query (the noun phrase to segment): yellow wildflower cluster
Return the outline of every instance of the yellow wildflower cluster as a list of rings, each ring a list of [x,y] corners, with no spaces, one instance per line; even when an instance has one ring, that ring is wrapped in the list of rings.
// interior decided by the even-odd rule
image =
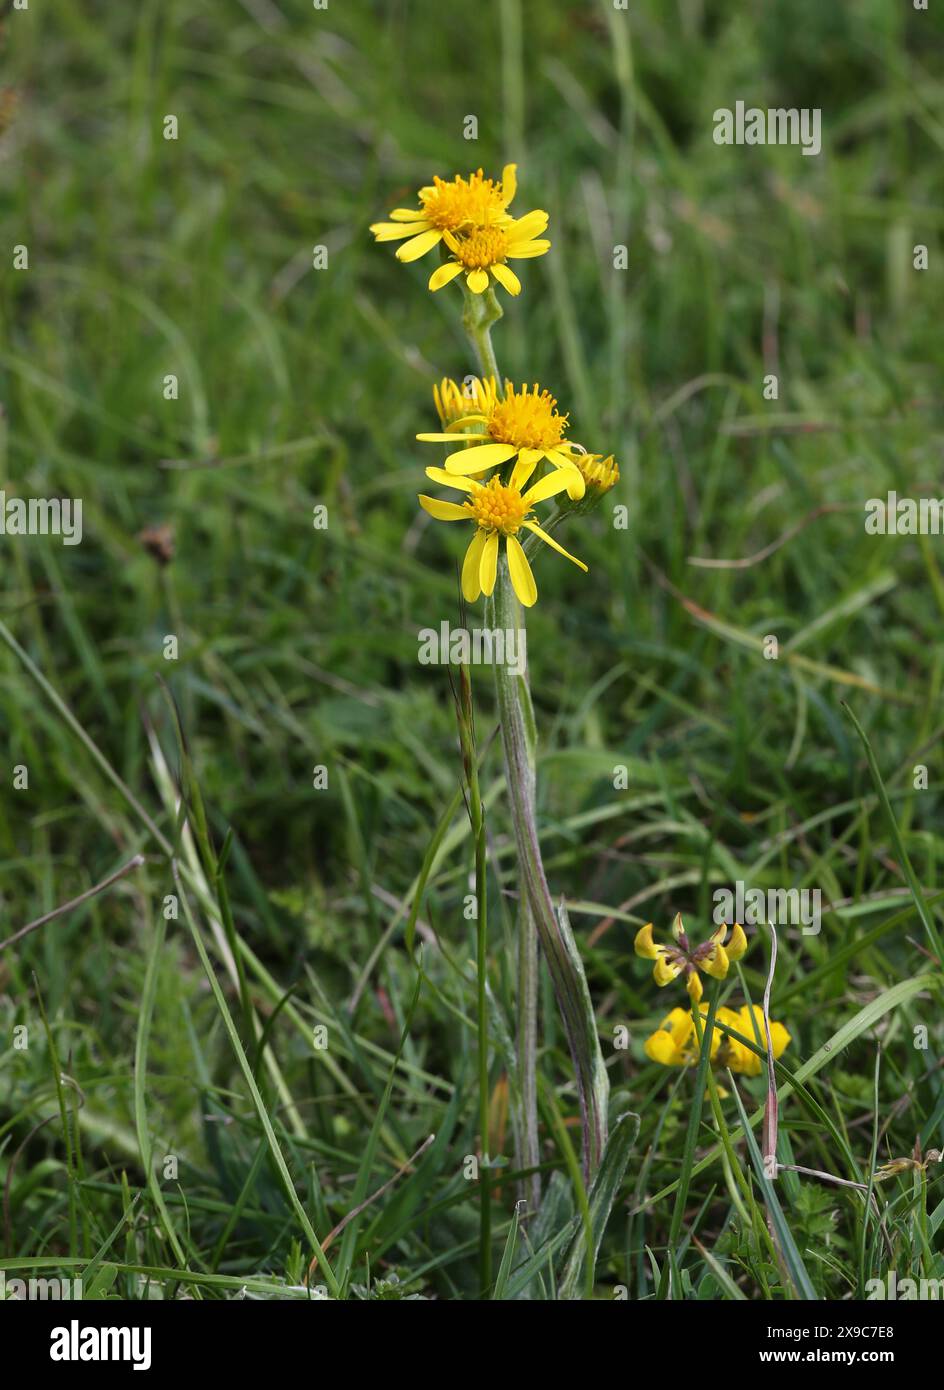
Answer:
[[[682,1066],[694,1063],[699,1055],[698,1033],[692,1011],[675,1008],[666,1017],[655,1032],[646,1039],[644,1050],[650,1060],[666,1066]],[[712,1031],[710,1046],[710,1059],[713,1066],[749,1076],[758,1076],[761,1070],[761,1059],[758,1054],[715,1026]],[[766,1044],[762,1009],[757,1005],[745,1006],[736,1011],[722,1006],[715,1011],[715,1023],[729,1027],[744,1037],[756,1040],[759,1047],[765,1048]],[[783,1024],[772,1020],[770,1027],[774,1059],[778,1059],[791,1041],[791,1036]],[[708,1003],[698,1005],[703,1020],[707,1015]]]
[[[496,375],[466,379],[462,386],[447,377],[432,388],[441,431],[416,435],[419,441],[451,446],[443,465],[426,468],[428,478],[463,495],[460,501],[419,495],[420,505],[435,519],[448,522],[463,521],[476,526],[462,565],[462,591],[467,602],[494,593],[503,546],[510,580],[520,603],[529,608],[536,601],[537,588],[521,536],[526,530],[586,572],[588,566],[564,549],[549,533],[566,510],[589,507],[620,480],[614,457],[591,453],[568,438],[569,418],[552,394],[538,383],[501,382]],[[432,291],[461,276],[469,294],[477,297],[497,283],[516,296],[522,284],[506,262],[543,255],[552,244],[541,236],[549,222],[547,213],[537,209],[516,220],[508,210],[517,190],[516,165],[508,164],[499,180],[486,178],[481,168],[467,177],[439,178],[418,190],[418,208],[394,208],[387,220],[370,227],[378,242],[400,241],[396,257],[408,263],[439,247],[442,262],[429,279]],[[539,524],[534,506],[564,494],[546,529]],[[473,323],[470,332],[487,332],[494,316]],[[495,361],[490,349],[484,354],[477,340],[480,361]]]
[[[520,294],[521,283],[507,261],[531,258],[545,254],[552,244],[541,236],[547,227],[548,213],[537,209],[516,220],[507,211],[516,193],[516,165],[506,165],[500,182],[485,178],[481,168],[467,178],[457,175],[450,181],[435,177],[433,183],[418,190],[419,209],[397,208],[390,213],[390,221],[372,224],[371,230],[378,241],[403,240],[396,253],[402,262],[414,261],[439,246],[445,258],[429,279],[429,288],[434,292],[462,274],[468,291],[478,295],[497,282],[512,295]]]
[[[429,479],[467,495],[462,503],[420,495],[421,506],[437,520],[475,522],[476,531],[468,547],[462,569],[462,592],[469,603],[494,591],[500,544],[504,541],[510,577],[519,601],[528,608],[536,601],[537,588],[529,562],[518,537],[524,528],[583,570],[587,566],[561,546],[536,522],[533,505],[564,493],[574,502],[590,491],[599,496],[618,480],[619,470],[611,458],[588,454],[567,439],[568,415],[558,412],[556,399],[538,383],[518,386],[507,380],[501,393],[495,380],[471,378],[462,387],[447,378],[432,389],[442,431],[416,435],[423,442],[457,446],[447,456],[443,467],[426,467]],[[539,464],[547,463],[551,471],[527,488]],[[500,474],[505,464],[509,470],[505,479]]]
[[[696,946],[691,943],[683,926],[681,915],[677,913],[672,926],[673,946],[658,944],[653,941],[653,924],[647,924],[637,933],[634,946],[637,955],[655,961],[653,977],[657,985],[663,987],[680,976],[684,978],[687,990],[693,1002],[698,1003],[702,996],[703,990],[699,971],[718,979],[725,979],[731,963],[739,959],[747,950],[747,942],[742,927],[736,924],[732,927],[730,940],[725,944],[728,928],[722,923],[706,941]]]

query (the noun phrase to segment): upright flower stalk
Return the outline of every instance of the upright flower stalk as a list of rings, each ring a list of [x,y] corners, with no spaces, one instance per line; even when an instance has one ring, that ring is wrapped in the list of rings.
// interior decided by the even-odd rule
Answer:
[[[491,327],[503,317],[503,310],[494,291],[490,289],[483,295],[476,295],[466,289],[464,310],[462,319],[463,327],[475,353],[479,368],[485,381],[493,377],[496,382],[501,381],[491,340]]]
[[[556,909],[544,871],[535,812],[535,733],[528,680],[505,667],[496,666],[496,684],[506,780],[516,843],[521,904],[519,946],[518,1049],[523,1107],[521,1122],[523,1158],[529,1168],[539,1161],[536,1094],[537,1008],[538,981],[537,940],[548,965],[576,1073],[581,1112],[585,1176],[590,1177],[598,1167],[606,1141],[609,1082],[600,1047],[588,984],[562,899]],[[512,585],[506,562],[500,568],[493,607],[495,628],[505,631],[524,628],[524,615]],[[540,1184],[531,1184],[531,1200],[539,1200]]]
[[[459,688],[456,700],[460,743],[467,793],[467,806],[475,847],[477,1011],[477,1034],[480,1142],[480,1288],[484,1297],[491,1283],[491,1184],[489,1138],[489,1095],[487,992],[487,840],[484,808],[479,785],[478,762],[471,683],[467,668],[460,667]]]
[[[438,247],[440,263],[427,282],[433,293],[455,281],[464,297],[462,321],[482,377],[462,388],[448,379],[433,389],[442,432],[418,435],[421,441],[451,448],[442,465],[427,466],[426,476],[464,500],[419,495],[420,506],[436,520],[475,527],[462,563],[461,588],[466,603],[486,597],[486,626],[525,634],[524,610],[534,604],[539,592],[529,558],[551,548],[585,573],[588,567],[549,534],[570,516],[586,511],[620,477],[617,465],[568,438],[570,420],[540,383],[516,386],[500,377],[490,331],[503,314],[496,289],[517,297],[523,285],[507,262],[544,256],[552,245],[543,237],[549,216],[538,208],[516,219],[508,210],[517,190],[516,165],[507,165],[500,180],[486,179],[482,171],[448,180],[437,178],[419,191],[417,209],[398,208],[371,229],[379,242],[399,241],[398,259],[409,264]],[[517,1023],[517,1100],[514,1118],[518,1166],[530,1173],[523,1189],[534,1207],[540,1201],[540,1151],[537,1094],[539,951],[546,960],[573,1061],[581,1114],[584,1175],[588,1182],[598,1169],[607,1140],[608,1083],[587,980],[563,902],[555,904],[545,874],[536,817],[536,736],[528,677],[496,663],[495,678],[507,790],[518,858],[519,924]],[[478,946],[480,1095],[483,1159],[487,1149],[486,930],[484,912],[485,841],[480,804],[471,804],[480,910]],[[488,1197],[486,1160],[481,1247],[487,1246]],[[552,514],[539,518],[538,507],[556,497]],[[477,802],[467,773],[471,803]]]

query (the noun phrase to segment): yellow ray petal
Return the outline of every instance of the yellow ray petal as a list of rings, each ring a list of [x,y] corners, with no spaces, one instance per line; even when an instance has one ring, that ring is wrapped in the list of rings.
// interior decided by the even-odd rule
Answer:
[[[517,187],[516,170],[516,164],[508,164],[504,166],[502,174],[502,202],[506,209],[513,200],[515,196]]]
[[[463,268],[459,262],[447,262],[436,269],[429,278],[428,287],[431,291],[436,291],[454,279],[462,272]]]
[[[487,416],[480,413],[471,413],[473,414],[464,415],[450,422],[450,429],[454,430],[471,423],[487,424]]]
[[[487,596],[493,592],[496,579],[499,542],[499,536],[497,531],[490,531],[487,535],[482,551],[481,557],[479,578],[483,593]]]
[[[548,450],[546,456],[555,467],[565,472],[567,492],[570,499],[574,501],[580,500],[584,496],[586,485],[584,478],[579,469],[570,456],[557,449]]]
[[[417,226],[392,223],[374,223],[369,227],[378,242],[382,242],[400,239],[417,235]],[[428,226],[420,227],[420,231],[428,231]]]
[[[529,608],[535,603],[537,596],[537,588],[531,568],[522,547],[514,536],[510,535],[506,538],[506,546],[510,576],[515,593],[524,607]]]
[[[475,602],[481,593],[480,570],[482,553],[488,533],[481,529],[477,529],[468,548],[464,559],[461,576],[461,584],[463,595],[467,602]]]
[[[488,288],[489,282],[488,272],[483,269],[476,269],[469,272],[466,279],[466,283],[470,291],[474,293],[482,293]]]
[[[445,467],[450,472],[465,474],[475,473],[500,464],[515,456],[517,450],[513,445],[498,443],[491,443],[478,445],[450,454],[445,461]]]
[[[437,442],[452,443],[464,440],[472,440],[481,439],[481,435],[469,434],[450,432],[425,432],[415,435],[416,439],[423,442]]]
[[[423,210],[417,209],[409,209],[399,208],[391,211],[389,216],[392,221],[415,222],[426,222],[426,214]]]
[[[551,248],[551,242],[547,240],[535,240],[531,241],[514,242],[509,245],[505,253],[506,259],[517,259],[534,258],[544,254]]]
[[[519,219],[513,221],[506,227],[506,234],[511,242],[526,242],[538,237],[547,227],[549,218],[548,213],[542,210],[533,210]]]
[[[469,521],[473,519],[471,515],[462,505],[429,497],[425,495],[418,495],[418,499],[423,509],[436,519],[444,521]]]
[[[512,295],[518,295],[521,290],[521,282],[512,270],[504,264],[496,263],[491,268],[492,273],[496,280]]]
[[[541,479],[523,495],[523,500],[531,505],[556,495],[568,487],[568,479],[565,470],[559,469]]]
[[[541,450],[533,449],[521,449],[510,479],[510,486],[519,490],[527,483],[543,454]]]
[[[526,521],[522,524],[533,532],[553,548],[584,571],[588,572],[588,566],[569,553],[561,546],[534,521]]]
[[[425,469],[426,474],[429,478],[446,486],[466,492],[472,492],[474,485],[470,479],[457,475],[448,473],[442,468],[430,466]]]
[[[411,240],[400,246],[396,252],[397,258],[406,263],[419,258],[438,244],[442,237],[442,233],[437,229],[429,229],[416,236]]]

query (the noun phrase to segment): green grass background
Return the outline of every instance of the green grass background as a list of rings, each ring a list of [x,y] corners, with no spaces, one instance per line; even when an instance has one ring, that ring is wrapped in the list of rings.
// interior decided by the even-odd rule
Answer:
[[[872,1161],[943,1145],[940,990],[893,835],[843,699],[867,730],[916,879],[932,893],[941,853],[943,580],[937,539],[866,537],[862,509],[869,496],[940,494],[944,110],[941,13],[881,0],[844,5],[634,0],[630,7],[509,0],[472,6],[289,0],[145,0],[134,6],[34,1],[2,22],[2,82],[20,101],[0,147],[0,484],[15,495],[83,498],[85,543],[5,539],[0,550],[1,620],[171,844],[178,831],[158,781],[149,729],[174,779],[188,777],[159,677],[173,690],[217,853],[232,830],[223,877],[254,1007],[269,1021],[260,1097],[310,1223],[321,1238],[436,1133],[416,1168],[348,1225],[329,1251],[345,1293],[476,1298],[477,1193],[461,1169],[476,1145],[473,926],[462,914],[473,855],[460,807],[420,908],[426,942],[420,974],[402,934],[423,857],[459,783],[455,720],[445,671],[417,665],[417,630],[456,616],[457,536],[417,514],[435,379],[472,370],[456,289],[426,292],[427,262],[404,268],[366,229],[434,175],[519,164],[518,210],[547,209],[553,252],[523,266],[524,291],[494,332],[502,371],[551,388],[587,447],[617,454],[623,478],[608,503],[561,538],[590,564],[587,577],[545,551],[528,643],[540,734],[539,807],[549,879],[571,904],[614,1088],[642,1123],[596,1269],[595,1296],[786,1297],[794,1290],[767,1239],[761,1187],[714,1160],[684,1182],[679,1236],[669,1239],[694,1078],[648,1064],[641,1043],[680,995],[656,990],[631,941],[641,922],[707,924],[713,888],[732,882],[819,888],[828,907],[819,938],[784,930],[772,1006],[794,1039],[781,1062],[791,1073],[848,1030],[781,1115],[782,1159],[867,1185]],[[0,939],[97,882],[139,851],[148,862],[114,889],[0,954],[0,1182],[6,1192],[0,1265],[85,1269],[87,1284],[126,1297],[297,1291],[311,1254],[183,917],[160,924],[174,882],[162,848],[9,643],[0,643]],[[859,1192],[786,1173],[777,1191],[813,1288],[824,1297],[860,1296],[874,1272],[941,1274],[942,1186],[934,1166],[876,1189],[887,1238]],[[485,764],[491,850],[495,1142],[512,1154],[501,1108],[514,994],[514,866],[496,746]],[[546,1172],[568,1213],[567,1144],[578,1144],[570,1063],[549,990],[542,1015],[541,1099]],[[824,153],[714,145],[713,109],[748,104],[822,107]],[[237,1023],[241,1014],[208,884],[191,905]],[[757,936],[723,992],[733,1005],[760,995],[767,955]],[[162,570],[138,540],[142,528],[167,524],[175,530],[175,559]],[[742,569],[705,569],[691,557],[747,558],[813,516],[769,558]],[[493,728],[490,673],[474,671],[480,734]],[[499,1194],[495,1252],[500,1255],[514,1199],[510,1181]],[[697,1157],[718,1138],[706,1104]],[[740,1084],[749,1112],[763,1099],[762,1080]],[[780,401],[762,399],[765,372],[778,372]],[[612,503],[629,508],[629,530],[612,529]],[[12,270],[12,246],[26,244],[30,270]],[[329,789],[312,790],[313,765],[329,767]],[[328,1051],[311,1046],[314,1025],[328,1025]],[[328,505],[328,530],[312,529],[315,504]],[[13,766],[26,764],[29,790],[13,790]],[[163,660],[165,635],[178,636],[179,661]]]

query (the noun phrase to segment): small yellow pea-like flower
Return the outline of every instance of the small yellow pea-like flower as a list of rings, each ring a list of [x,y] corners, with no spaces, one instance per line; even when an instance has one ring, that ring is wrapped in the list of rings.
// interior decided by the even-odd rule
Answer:
[[[731,962],[740,958],[747,950],[747,940],[742,927],[738,923],[732,927],[730,940],[724,945],[728,930],[725,924],[719,925],[707,940],[698,946],[692,945],[683,927],[681,915],[677,914],[672,926],[672,934],[676,945],[669,946],[653,942],[653,923],[646,924],[636,935],[634,948],[637,955],[654,961],[653,977],[658,987],[664,987],[676,978],[683,977],[690,997],[696,1005],[702,998],[703,988],[700,977],[700,971],[718,979],[725,979]]]
[[[761,1070],[761,1059],[758,1054],[730,1036],[722,1034],[716,1058],[712,1055],[718,1066],[729,1068],[732,1072],[752,1076],[760,1075]],[[745,1037],[755,1040],[761,1048],[766,1046],[762,1007],[745,1005],[738,1011],[721,1008],[716,1011],[716,1018]],[[791,1035],[782,1023],[771,1020],[770,1025],[772,1050],[775,1061],[779,1058],[791,1041]]]
[[[717,1009],[710,1044],[710,1060],[713,1066],[748,1076],[760,1075],[762,1058],[742,1043],[722,1032],[717,1025],[721,1024],[748,1038],[756,1038],[762,1047],[765,1041],[762,1008],[746,1005],[737,1011],[723,1007]],[[650,1060],[666,1066],[684,1066],[696,1062],[699,1050],[698,1038],[693,1011],[675,1008],[663,1020],[658,1029],[645,1040],[644,1051]],[[774,1058],[778,1059],[791,1041],[791,1035],[782,1023],[771,1020],[771,1039]],[[707,1017],[708,1005],[702,1002],[698,1007],[703,1020]]]

